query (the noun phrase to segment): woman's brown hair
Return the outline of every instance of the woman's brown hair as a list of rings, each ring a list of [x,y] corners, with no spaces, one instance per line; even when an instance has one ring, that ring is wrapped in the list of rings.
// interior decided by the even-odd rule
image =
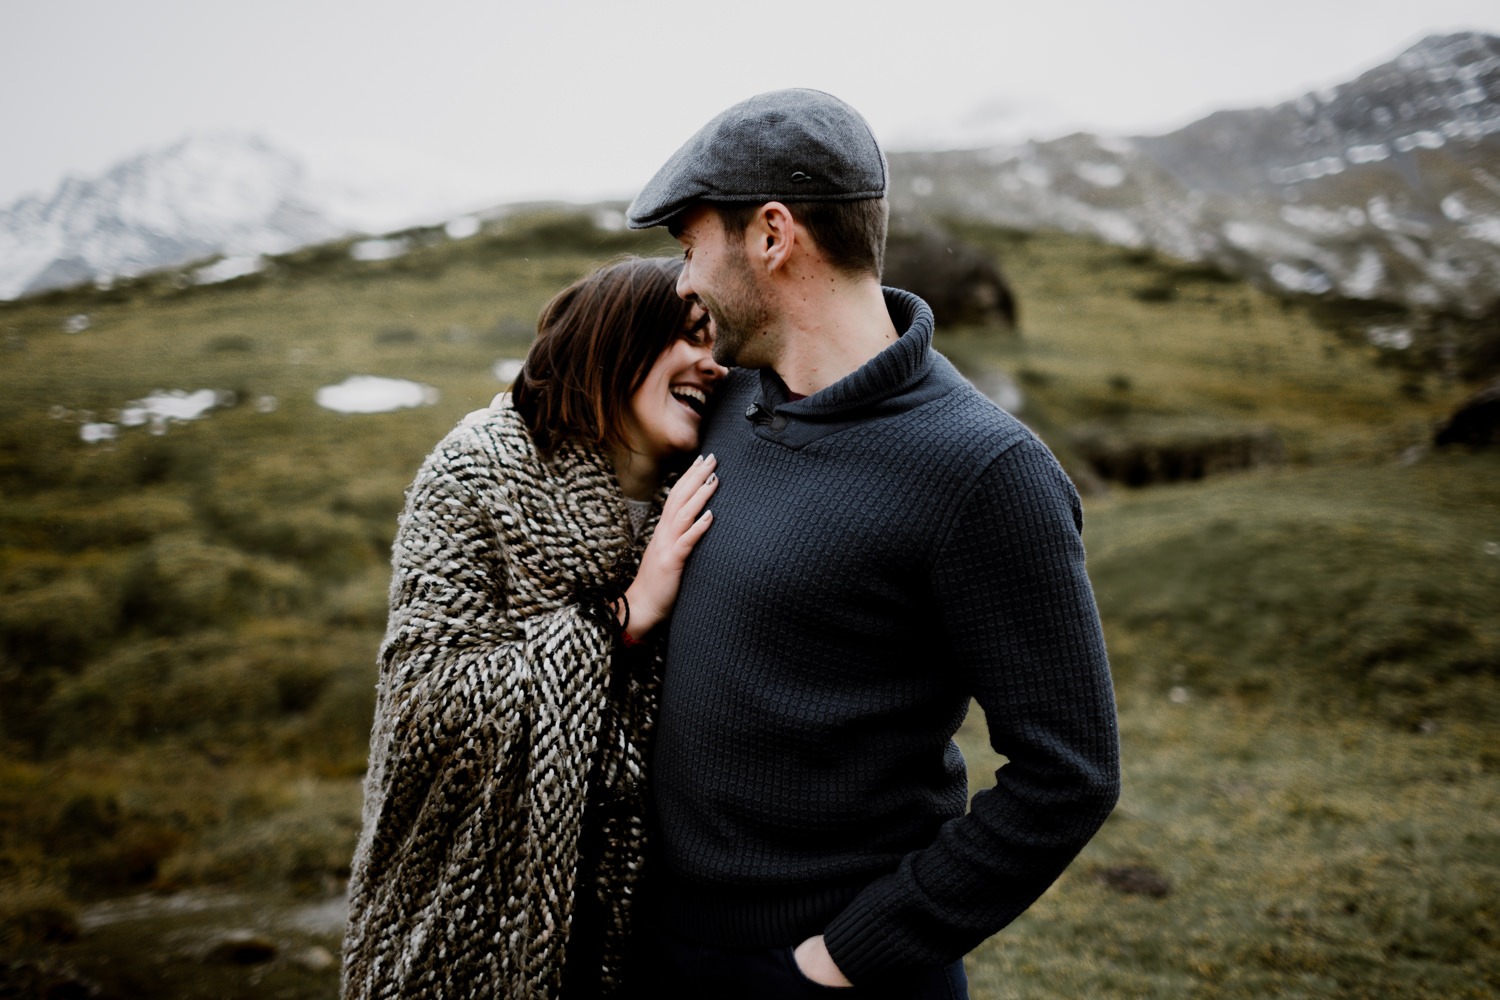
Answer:
[[[546,454],[568,437],[610,449],[627,447],[625,420],[631,397],[662,352],[678,337],[691,335],[689,320],[692,306],[676,295],[675,285],[683,264],[679,259],[629,257],[602,266],[559,292],[543,309],[539,317],[537,337],[512,388],[513,404],[540,450]]]

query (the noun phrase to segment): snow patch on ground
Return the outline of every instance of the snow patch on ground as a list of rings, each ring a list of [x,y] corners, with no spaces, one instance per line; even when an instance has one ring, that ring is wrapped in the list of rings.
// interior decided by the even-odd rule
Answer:
[[[440,400],[440,393],[436,388],[408,380],[366,375],[355,375],[347,378],[341,383],[318,389],[314,398],[320,407],[337,412],[362,414],[388,412],[400,409],[434,405]]]

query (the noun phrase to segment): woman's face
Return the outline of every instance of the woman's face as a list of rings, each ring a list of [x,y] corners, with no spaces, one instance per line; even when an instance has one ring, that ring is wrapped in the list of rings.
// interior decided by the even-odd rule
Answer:
[[[632,450],[661,462],[681,453],[694,451],[698,445],[702,418],[707,401],[727,370],[712,360],[713,331],[702,308],[694,304],[686,330],[661,353],[632,397],[626,420],[626,431]]]

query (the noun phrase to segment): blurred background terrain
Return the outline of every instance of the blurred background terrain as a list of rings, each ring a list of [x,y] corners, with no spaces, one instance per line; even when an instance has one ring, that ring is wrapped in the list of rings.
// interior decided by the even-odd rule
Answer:
[[[975,997],[1484,997],[1500,985],[1500,388],[1500,38],[1472,32],[1434,36],[1333,86],[1275,105],[1215,113],[1172,131],[1126,138],[1084,133],[965,149],[893,152],[890,282],[920,291],[940,313],[939,345],[983,391],[1037,429],[1085,492],[1086,541],[1118,687],[1127,783],[1120,808],[1075,865],[1031,911],[969,959]],[[552,292],[617,253],[677,254],[666,234],[624,231],[621,200],[470,205],[391,230],[372,223],[401,213],[250,132],[177,140],[0,211],[0,634],[0,996],[329,997],[335,993],[343,884],[356,832],[395,517],[417,463],[454,422],[507,385]],[[959,734],[977,788],[999,765],[974,717]]]

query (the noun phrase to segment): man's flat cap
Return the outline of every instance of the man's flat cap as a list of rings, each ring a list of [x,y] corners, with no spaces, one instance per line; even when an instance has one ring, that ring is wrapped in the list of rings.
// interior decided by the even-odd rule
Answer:
[[[691,203],[698,200],[745,203],[859,200],[886,196],[888,166],[867,122],[850,106],[829,94],[809,89],[787,89],[761,94],[735,105],[715,117],[680,148],[646,185],[627,211],[628,226],[638,230],[664,224]]]

